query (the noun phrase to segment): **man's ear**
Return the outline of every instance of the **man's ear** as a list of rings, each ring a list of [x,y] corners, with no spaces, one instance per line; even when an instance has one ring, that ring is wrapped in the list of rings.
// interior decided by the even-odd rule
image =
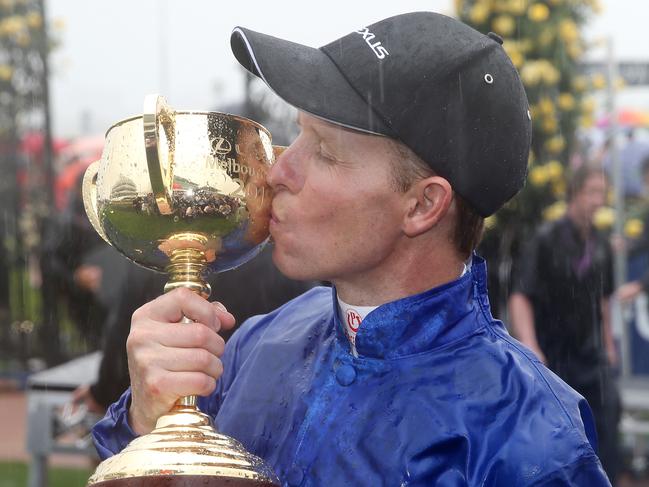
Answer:
[[[408,213],[404,216],[403,229],[404,233],[410,237],[415,237],[427,231],[444,219],[447,214],[453,199],[453,191],[449,182],[445,179],[439,176],[432,176],[416,182],[408,191]]]

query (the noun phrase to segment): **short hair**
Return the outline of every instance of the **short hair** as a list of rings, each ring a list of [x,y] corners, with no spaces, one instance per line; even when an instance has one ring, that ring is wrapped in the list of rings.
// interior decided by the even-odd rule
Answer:
[[[608,180],[607,174],[606,173],[601,166],[590,163],[585,163],[578,167],[572,174],[569,180],[566,195],[566,200],[569,202],[573,200],[576,195],[581,191],[590,177],[594,175],[599,175],[604,177]]]
[[[459,252],[468,258],[481,241],[484,229],[484,218],[477,213],[465,198],[454,192],[457,212],[457,217],[452,239]],[[395,189],[400,192],[405,192],[417,181],[436,174],[433,170],[418,156],[409,148],[399,141],[392,139],[387,140],[396,157],[392,158],[393,162],[392,167]]]

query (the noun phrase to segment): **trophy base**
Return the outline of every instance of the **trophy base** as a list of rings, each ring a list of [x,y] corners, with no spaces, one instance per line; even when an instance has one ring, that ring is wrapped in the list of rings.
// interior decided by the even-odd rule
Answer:
[[[250,453],[236,440],[215,431],[211,417],[199,411],[193,405],[177,405],[172,411],[158,418],[155,429],[148,434],[135,439],[121,452],[103,461],[88,482],[88,487],[239,487],[278,486],[279,482],[269,466],[261,459]]]
[[[277,487],[276,484],[266,481],[257,480],[251,479],[220,477],[204,475],[155,475],[111,480],[103,481],[93,485],[93,487],[199,487]]]

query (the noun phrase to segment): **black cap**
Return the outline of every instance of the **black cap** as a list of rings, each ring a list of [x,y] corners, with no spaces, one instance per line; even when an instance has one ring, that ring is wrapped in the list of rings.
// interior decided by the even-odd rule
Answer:
[[[491,215],[520,190],[525,180],[531,136],[531,122],[526,94],[517,72],[502,47],[500,37],[483,34],[452,18],[431,12],[414,12],[389,18],[353,32],[318,49],[305,46],[238,27],[232,32],[231,45],[236,59],[252,73],[260,77],[284,100],[299,109],[336,124],[373,134],[385,135],[400,140],[440,175],[483,216]]]

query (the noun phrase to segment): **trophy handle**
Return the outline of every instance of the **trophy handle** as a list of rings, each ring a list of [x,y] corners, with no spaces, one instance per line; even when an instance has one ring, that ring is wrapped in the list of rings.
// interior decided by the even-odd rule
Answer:
[[[84,207],[87,215],[93,227],[103,240],[112,245],[108,239],[100,223],[97,206],[97,176],[100,165],[100,161],[96,161],[89,165],[84,174],[82,186],[82,192]]]
[[[170,191],[172,184],[172,172],[175,143],[174,111],[167,104],[165,98],[157,94],[150,94],[145,97],[143,114],[144,142],[150,181],[158,209],[164,216],[173,212]],[[169,147],[167,164],[163,167],[160,151],[159,126],[163,128]]]

